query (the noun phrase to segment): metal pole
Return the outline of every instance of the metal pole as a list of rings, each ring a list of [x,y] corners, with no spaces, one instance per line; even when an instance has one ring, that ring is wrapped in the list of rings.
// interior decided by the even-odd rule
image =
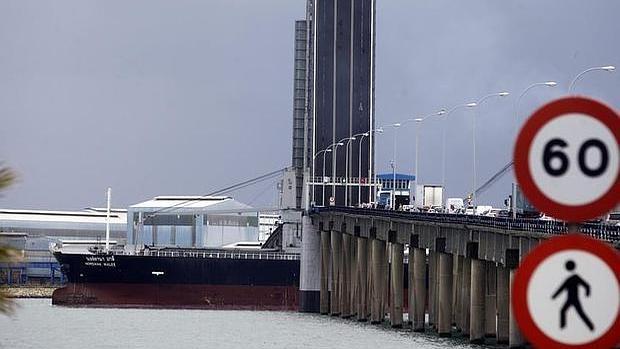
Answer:
[[[359,143],[358,162],[358,207],[360,206],[361,202],[361,162],[362,144],[363,140],[365,136],[366,135],[362,135],[362,136]]]
[[[393,152],[392,167],[393,173],[392,194],[392,198],[391,202],[392,208],[394,211],[396,209],[395,198],[396,175],[396,165],[395,161],[396,151],[396,136],[397,130],[395,127],[394,131],[394,135],[393,138],[394,142],[393,147]]]
[[[322,206],[325,206],[325,157],[327,152],[324,152],[323,157],[323,174],[321,182],[322,182]]]
[[[415,197],[417,187],[419,179],[418,180],[419,172],[419,162],[418,164],[419,153],[418,148],[419,150],[419,129],[421,126],[421,121],[419,121],[416,126],[415,149],[415,163],[414,182],[415,184],[412,189],[413,190],[414,198],[414,205],[415,207],[419,206],[417,204],[418,198]]]
[[[332,196],[334,199],[334,204],[336,200],[335,190],[336,190],[335,180],[336,176],[337,152],[338,145],[337,143],[334,147],[333,156],[332,154],[333,159],[332,163],[333,163],[332,175],[333,174],[331,181],[332,183]]]
[[[105,252],[109,251],[110,235],[110,220],[111,200],[111,188],[107,188],[107,204],[106,225],[106,233]]]
[[[476,116],[477,112],[474,110],[472,114],[472,131],[473,153],[473,158],[472,162],[473,164],[472,187],[472,204],[475,215],[476,209],[476,201],[475,203],[476,197],[475,193],[476,187]]]

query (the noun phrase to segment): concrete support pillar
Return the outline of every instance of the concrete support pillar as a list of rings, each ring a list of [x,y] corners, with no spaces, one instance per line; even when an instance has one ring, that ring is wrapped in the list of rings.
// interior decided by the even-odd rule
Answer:
[[[350,264],[351,258],[351,235],[342,232],[342,257],[341,280],[341,291],[339,299],[340,303],[340,314],[343,318],[347,318],[351,316],[350,310],[350,306],[351,302],[350,297],[350,276],[351,268]]]
[[[436,254],[433,250],[429,250],[428,261],[428,280],[429,284],[428,286],[429,290],[428,303],[429,326],[435,326],[437,322],[435,302],[436,296],[436,271],[437,267],[436,258]]]
[[[413,330],[417,332],[423,332],[425,328],[425,309],[427,292],[426,287],[426,254],[424,249],[418,248],[413,248],[413,266],[414,268],[413,285],[414,294],[413,301],[409,301],[414,305],[414,315],[412,325]]]
[[[452,282],[453,286],[452,289],[452,326],[456,326],[457,322],[456,313],[457,315],[458,292],[459,288],[458,285],[460,285],[458,281],[459,274],[458,273],[459,260],[458,259],[458,254],[453,254],[453,264],[452,273],[453,271]]]
[[[341,275],[342,252],[341,247],[342,233],[331,230],[331,261],[332,271],[330,301],[330,314],[334,316],[340,315],[340,296],[341,290],[340,285]]]
[[[391,257],[390,247],[388,243],[384,243],[383,257],[381,260],[383,264],[381,268],[383,278],[381,286],[382,287],[381,314],[381,320],[384,321],[386,315],[389,310],[390,281],[390,266],[389,262]]]
[[[525,343],[524,339],[517,324],[514,316],[514,312],[512,308],[512,302],[509,301],[510,305],[509,328],[509,348],[520,348],[524,347]],[[512,288],[516,271],[516,269],[510,269],[510,300],[513,297]]]
[[[497,298],[497,282],[496,280],[497,270],[495,262],[488,261],[486,264],[486,284],[485,307],[485,337],[495,337],[496,333],[496,324],[497,308],[496,304]]]
[[[300,266],[300,281],[299,304],[299,310],[302,312],[308,312],[317,313],[320,309],[320,295],[321,279],[320,272],[322,267],[321,254],[321,238],[317,227],[313,226],[311,218],[307,216],[302,216],[302,246]]]
[[[372,249],[371,264],[372,272],[371,281],[372,285],[371,306],[371,323],[376,324],[383,322],[383,312],[382,305],[383,291],[384,271],[383,271],[385,255],[385,242],[377,239],[372,239]]]
[[[350,269],[350,277],[349,281],[350,297],[350,314],[352,317],[357,315],[358,305],[360,301],[359,299],[358,284],[358,275],[357,252],[357,236],[351,236],[350,243],[350,263],[349,261]]]
[[[464,257],[459,255],[454,259],[456,259],[457,269],[457,277],[453,281],[454,287],[456,290],[456,302],[454,310],[454,314],[455,322],[456,326],[459,331],[462,331],[462,302],[463,292],[462,288],[463,268],[463,261]]]
[[[372,276],[373,272],[372,244],[372,239],[368,238],[366,242],[367,269],[366,282],[366,318],[369,319],[371,314],[372,300],[373,284],[372,280],[373,280]]]
[[[461,287],[462,294],[461,299],[461,330],[464,336],[469,336],[470,326],[470,313],[471,281],[471,258],[465,257],[463,259]]]
[[[453,278],[453,272],[454,266],[452,254],[446,253],[438,253],[439,257],[439,290],[438,295],[439,300],[438,323],[438,334],[442,337],[451,337],[452,325],[453,284],[452,286]]]
[[[498,264],[497,271],[497,344],[508,344],[509,336],[509,301],[510,297],[509,276],[509,270],[505,267]]]
[[[357,321],[367,321],[367,304],[368,300],[367,295],[368,266],[367,245],[367,239],[362,237],[357,237],[357,272],[358,298],[359,302],[357,304]]]
[[[320,286],[320,313],[325,315],[329,313],[329,304],[330,300],[329,287],[329,279],[330,257],[330,242],[331,240],[329,231],[321,231],[321,263]]]
[[[414,261],[414,245],[411,241],[409,245],[408,260],[408,287],[407,291],[408,303],[408,323],[412,325],[413,323],[415,306],[414,305]]]
[[[471,260],[471,300],[470,323],[470,342],[480,344],[484,343],[485,333],[485,313],[486,273],[486,263],[482,260],[475,258]]]
[[[404,265],[403,258],[404,248],[403,244],[397,243],[391,243],[391,255],[392,259],[391,261],[390,303],[390,323],[392,327],[402,327],[403,323],[403,295],[404,287],[403,283],[404,271],[403,272]]]

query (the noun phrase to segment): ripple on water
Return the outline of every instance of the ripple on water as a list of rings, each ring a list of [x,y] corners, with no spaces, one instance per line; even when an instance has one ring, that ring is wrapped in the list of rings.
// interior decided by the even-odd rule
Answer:
[[[71,308],[52,306],[50,299],[17,299],[19,307],[13,317],[0,316],[0,348],[77,348],[86,347],[90,349],[119,348],[179,349],[184,348],[308,348],[317,349],[321,348],[360,349],[374,347],[383,349],[408,347],[421,349],[442,348],[482,348],[478,346],[471,345],[464,340],[439,338],[430,334],[413,333],[407,330],[399,330],[348,320],[317,315],[287,312],[184,310],[121,309],[103,309]]]

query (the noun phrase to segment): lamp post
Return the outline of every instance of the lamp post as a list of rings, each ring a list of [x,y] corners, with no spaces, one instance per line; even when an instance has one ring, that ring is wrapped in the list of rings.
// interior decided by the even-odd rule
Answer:
[[[371,154],[372,150],[370,150],[369,155],[368,179],[369,182],[372,178],[373,185],[371,187],[369,184],[369,192],[368,201],[369,203],[373,201],[372,199],[372,195],[373,189],[373,187],[376,195],[376,172],[375,170],[374,177],[373,179],[373,167],[374,167],[371,160]],[[374,129],[369,132],[369,136],[374,134],[377,133],[384,133],[383,128],[377,128],[379,129]],[[372,141],[374,137],[370,137],[370,141]],[[361,187],[360,185],[359,192],[361,192]],[[360,142],[360,150],[361,148],[361,140]],[[361,174],[361,166],[359,170]],[[372,147],[372,142],[371,145]],[[361,150],[360,153],[361,155]],[[360,163],[361,165],[361,160]]]
[[[472,133],[473,153],[472,170],[473,168],[472,189],[472,205],[474,208],[474,215],[475,213],[475,205],[476,175],[477,177],[476,168],[476,112],[474,111],[472,118]],[[510,94],[507,92],[500,92],[498,93],[493,93],[485,96],[476,102],[476,106],[480,105],[486,100],[492,97],[504,97]]]
[[[329,151],[326,151],[323,155],[323,169],[322,188],[322,206],[325,206],[325,156],[327,152],[332,152],[332,149],[330,149],[338,143],[334,143],[332,144],[326,148],[326,150],[329,149]],[[344,145],[342,144],[337,144],[340,145]]]
[[[349,138],[346,144],[346,147],[345,152],[346,150],[345,162],[345,206],[348,206],[349,188],[348,183],[349,185],[349,161],[350,145],[351,141],[356,140],[356,136],[357,137],[363,134],[356,134]]]
[[[323,176],[321,181],[323,182],[324,180],[325,159],[325,153],[333,151],[329,148],[326,148],[316,153],[313,157],[312,170],[313,170],[312,177],[312,202],[315,203],[315,184],[314,184],[316,179],[315,162],[316,157],[322,153],[324,154],[323,157]],[[324,183],[323,186],[324,188]]]
[[[436,116],[440,116],[446,113],[445,109],[441,109],[440,111],[420,117],[407,120],[408,121],[413,121],[416,123],[415,136],[415,157],[414,172],[413,170],[415,180],[415,184],[411,189],[415,196],[415,190],[417,186],[418,182],[418,177],[419,173],[418,166],[419,150],[418,152],[419,146],[419,128],[421,127],[421,123],[425,120],[430,117]],[[416,204],[417,207],[417,203]]]
[[[394,128],[393,142],[393,155],[392,159],[391,164],[393,175],[393,179],[391,195],[391,205],[393,210],[397,209],[396,208],[395,201],[395,197],[396,175],[396,166],[395,162],[396,150],[396,138],[397,130],[401,125],[401,123],[393,123],[395,124],[387,125]]]
[[[336,176],[337,154],[337,150],[338,146],[340,146],[344,145],[343,141],[351,140],[349,139],[353,137],[346,137],[335,143],[334,150],[332,156],[333,167],[332,170],[332,194],[334,198],[335,202],[336,194],[335,192],[336,188],[335,180]]]
[[[571,94],[573,90],[575,84],[581,77],[587,73],[594,71],[598,71],[602,70],[603,71],[612,72],[615,70],[615,66],[609,65],[608,66],[592,67],[585,70],[578,74],[571,82],[569,86],[568,93]]]
[[[518,129],[518,124],[519,116],[518,118],[519,111],[518,107],[521,100],[524,95],[531,89],[538,86],[544,86],[553,87],[557,85],[557,82],[553,81],[549,81],[545,82],[540,82],[534,83],[530,85],[526,88],[523,91],[519,96],[515,103],[514,110],[514,127],[515,135]]]
[[[444,192],[446,191],[446,179],[445,181],[446,175],[446,120],[450,113],[451,113],[457,109],[462,108],[473,108],[478,104],[475,102],[470,102],[472,103],[460,104],[455,106],[451,108],[443,114],[442,121],[442,179],[441,181]]]

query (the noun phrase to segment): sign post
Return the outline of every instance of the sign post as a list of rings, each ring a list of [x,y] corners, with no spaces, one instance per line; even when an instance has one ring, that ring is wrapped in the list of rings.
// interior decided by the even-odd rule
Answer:
[[[581,222],[597,218],[612,210],[620,201],[620,117],[617,112],[602,103],[583,97],[567,97],[547,103],[529,118],[518,135],[514,152],[515,174],[523,192],[534,206],[543,213],[569,223],[569,232],[578,232],[577,226]],[[512,308],[520,329],[533,345],[540,348],[612,348],[620,343],[620,253],[605,243],[580,234],[570,234],[549,239],[539,245],[526,256],[517,270],[512,288]]]

